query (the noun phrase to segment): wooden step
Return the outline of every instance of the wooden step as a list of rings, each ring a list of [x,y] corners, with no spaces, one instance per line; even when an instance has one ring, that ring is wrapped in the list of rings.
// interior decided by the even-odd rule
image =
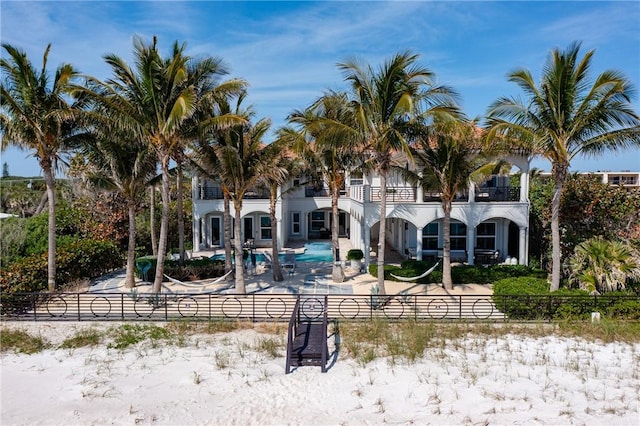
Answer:
[[[293,340],[292,364],[297,366],[306,365],[323,365],[328,359],[322,359],[323,344],[325,349],[325,354],[328,354],[327,342],[323,337],[323,324],[316,322],[303,322],[298,325],[297,333]]]

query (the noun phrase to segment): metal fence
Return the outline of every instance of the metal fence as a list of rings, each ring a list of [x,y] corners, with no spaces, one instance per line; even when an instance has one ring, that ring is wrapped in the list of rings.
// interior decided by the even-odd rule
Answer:
[[[630,301],[632,306],[625,305],[627,310],[616,310],[615,316],[637,320],[639,309],[634,310],[633,306],[640,306],[640,297],[542,296],[440,295],[416,295],[404,294],[388,296],[341,294],[268,294],[264,293],[246,294],[153,294],[97,293],[26,293],[0,295],[2,320],[48,321],[56,320],[91,321],[98,320],[131,321],[147,320],[151,321],[192,320],[242,320],[256,322],[288,322],[297,299],[300,298],[300,312],[305,318],[313,319],[322,313],[323,297],[327,296],[329,318],[336,320],[370,320],[376,318],[392,320],[410,319],[414,320],[505,321],[512,315],[515,320],[550,320],[556,318],[563,307],[571,314],[584,314],[593,310],[606,310],[620,303]]]

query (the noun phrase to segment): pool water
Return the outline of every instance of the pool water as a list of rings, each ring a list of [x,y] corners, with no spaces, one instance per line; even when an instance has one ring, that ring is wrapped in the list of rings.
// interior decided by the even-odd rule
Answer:
[[[304,245],[305,252],[296,254],[296,262],[333,262],[333,256],[331,243],[321,242],[311,242]],[[257,263],[267,262],[267,256],[263,253],[259,252],[255,253]],[[224,254],[218,254],[210,257],[213,260],[224,260]],[[284,254],[280,254],[279,259],[281,263],[284,261]]]

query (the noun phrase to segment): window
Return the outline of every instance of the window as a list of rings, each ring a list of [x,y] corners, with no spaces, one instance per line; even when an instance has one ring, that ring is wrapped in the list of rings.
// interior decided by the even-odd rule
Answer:
[[[323,228],[325,228],[325,216],[324,212],[320,211],[316,211],[311,213],[311,230],[314,231],[319,231]]]
[[[466,250],[466,226],[464,223],[456,222],[452,222],[450,225],[450,230],[451,250]]]
[[[352,173],[350,176],[349,182],[351,186],[359,185],[363,185],[364,180],[363,179],[363,174],[361,173],[359,173],[355,172],[357,173]]]
[[[291,234],[294,235],[300,235],[301,233],[301,216],[300,212],[292,212],[291,215]]]
[[[263,240],[270,240],[272,237],[271,220],[269,216],[260,216],[260,238]]]
[[[422,235],[422,250],[438,250],[438,234],[439,228],[437,223],[430,223],[423,228]]]
[[[478,225],[476,229],[476,248],[480,249],[495,250],[496,230],[496,224],[489,222],[485,222]]]

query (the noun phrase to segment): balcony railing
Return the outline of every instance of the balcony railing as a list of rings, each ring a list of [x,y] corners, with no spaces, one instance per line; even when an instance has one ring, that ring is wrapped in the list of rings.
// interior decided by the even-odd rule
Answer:
[[[219,187],[202,187],[200,193],[200,199],[205,200],[219,200],[224,198],[222,189]],[[270,197],[269,191],[266,189],[255,189],[246,192],[243,198],[246,199],[269,199]]]
[[[407,186],[401,187],[389,187],[386,189],[387,201],[392,203],[399,202],[416,202],[416,188]],[[371,187],[371,201],[380,201],[382,196],[382,187]]]
[[[500,187],[476,188],[475,199],[476,202],[493,202],[498,201],[507,202],[520,201],[520,187],[514,187],[502,186]]]
[[[423,192],[423,202],[442,202],[442,194],[438,192]],[[468,193],[464,193],[462,194],[456,194],[456,195],[453,201],[456,202],[468,202]]]
[[[330,197],[331,195],[328,189],[324,188],[317,189],[313,187],[305,187],[305,197],[309,198],[312,197]]]

